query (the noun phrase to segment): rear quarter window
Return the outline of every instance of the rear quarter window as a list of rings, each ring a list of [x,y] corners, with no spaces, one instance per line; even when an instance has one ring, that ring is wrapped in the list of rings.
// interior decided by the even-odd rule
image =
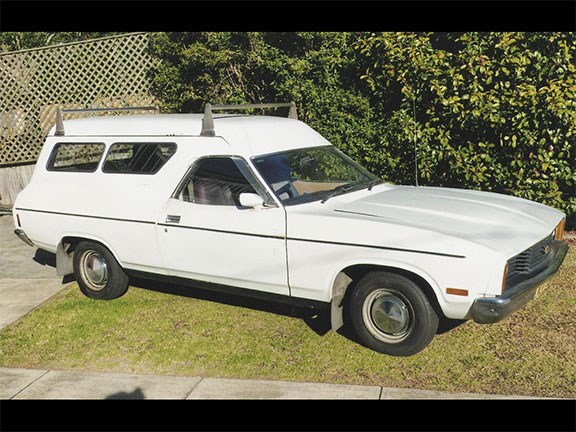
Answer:
[[[177,147],[175,143],[115,143],[111,145],[102,168],[103,172],[108,173],[149,174],[156,174],[176,152]]]
[[[47,164],[47,170],[51,171],[74,172],[95,172],[104,153],[105,145],[102,143],[57,143],[54,148]]]

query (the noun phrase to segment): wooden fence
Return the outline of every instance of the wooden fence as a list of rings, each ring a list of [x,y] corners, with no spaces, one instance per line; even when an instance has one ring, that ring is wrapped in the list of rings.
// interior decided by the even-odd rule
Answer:
[[[147,53],[149,35],[144,32],[124,35],[42,48],[0,54],[0,167],[25,164],[35,162],[47,133],[54,124],[56,108],[115,107],[155,104],[155,100],[150,94],[150,80],[148,75],[156,60]]]

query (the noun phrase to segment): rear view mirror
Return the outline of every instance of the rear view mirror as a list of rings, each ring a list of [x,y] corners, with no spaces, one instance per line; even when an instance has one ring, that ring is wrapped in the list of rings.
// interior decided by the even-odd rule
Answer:
[[[244,207],[250,207],[255,209],[259,209],[263,208],[264,201],[258,194],[252,193],[241,193],[239,197],[240,204]]]

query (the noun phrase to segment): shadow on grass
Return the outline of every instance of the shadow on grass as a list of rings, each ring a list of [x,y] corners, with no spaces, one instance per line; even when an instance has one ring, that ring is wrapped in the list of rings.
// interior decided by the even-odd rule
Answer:
[[[331,328],[329,307],[321,308],[304,307],[231,293],[219,292],[195,286],[193,282],[189,285],[183,285],[168,281],[160,281],[131,277],[130,284],[135,287],[168,294],[210,301],[282,315],[303,320],[317,335],[325,335]],[[33,260],[40,264],[56,268],[56,254],[37,249]],[[64,285],[76,280],[73,274],[62,277]]]
[[[193,282],[189,285],[182,285],[171,282],[161,282],[152,280],[137,278],[131,278],[130,285],[139,288],[174,295],[208,301],[276,314],[294,318],[301,319],[307,324],[309,328],[319,335],[325,335],[331,328],[329,307],[324,308],[304,307],[236,294],[212,290],[194,286]]]
[[[448,332],[458,327],[466,322],[466,320],[461,320],[451,319],[443,317],[441,317],[440,320],[438,329],[436,333],[439,334],[443,334]]]
[[[310,329],[320,336],[327,334],[331,329],[330,310],[329,306],[323,307],[306,307],[233,293],[220,290],[215,291],[201,287],[202,282],[198,282],[198,286],[193,282],[185,285],[176,283],[172,281],[160,281],[131,277],[130,282],[131,286],[157,292],[219,303],[286,316],[303,320]],[[33,259],[39,264],[56,267],[56,259],[55,254],[38,249]],[[467,321],[461,320],[455,320],[442,317],[436,334],[442,334],[450,331]],[[337,332],[342,336],[356,343],[361,344],[349,321],[345,319],[345,325]],[[63,283],[68,283],[75,280],[74,275],[68,275],[63,277]]]

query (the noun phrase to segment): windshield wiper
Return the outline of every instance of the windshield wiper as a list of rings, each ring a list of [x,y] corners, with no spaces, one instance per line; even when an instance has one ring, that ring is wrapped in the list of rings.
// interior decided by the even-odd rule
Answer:
[[[342,185],[338,186],[329,194],[323,199],[322,198],[321,203],[324,203],[331,198],[345,193],[350,191],[358,187],[358,184],[344,184],[346,185]]]
[[[373,187],[379,184],[380,184],[384,183],[384,181],[380,179],[377,179],[373,180],[368,183],[367,182],[368,190],[371,191]]]
[[[339,195],[341,195],[354,190],[360,190],[366,188],[370,191],[375,185],[383,183],[383,181],[379,179],[376,179],[365,183],[353,184],[348,184],[342,185],[337,187],[320,202],[324,203],[329,199]]]

